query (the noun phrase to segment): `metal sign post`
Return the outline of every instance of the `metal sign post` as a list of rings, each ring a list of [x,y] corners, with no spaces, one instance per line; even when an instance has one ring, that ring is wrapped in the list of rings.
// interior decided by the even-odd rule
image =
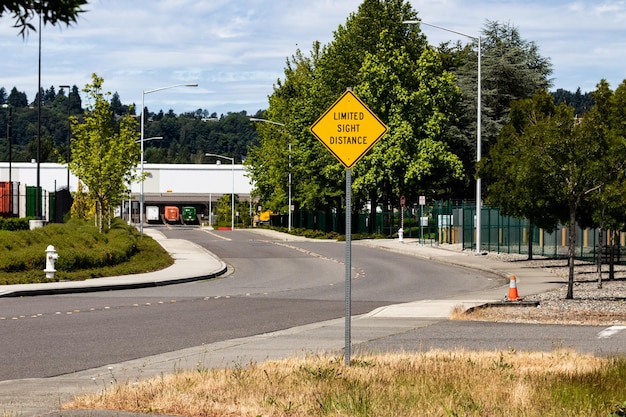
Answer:
[[[419,196],[420,214],[419,213],[420,218],[419,222],[420,226],[420,237],[422,241],[421,243],[424,244],[423,229],[423,208],[425,204],[425,196],[420,195],[422,196]]]
[[[405,196],[401,196],[400,203],[401,208],[400,223],[400,228],[398,231],[399,242],[403,243],[404,229],[404,210],[406,202]]]
[[[352,182],[351,173],[351,169],[346,169],[346,202],[345,221],[346,225],[345,238],[346,243],[345,252],[345,365],[350,366],[351,348],[351,220],[352,192],[351,188]]]
[[[350,365],[351,347],[351,235],[352,186],[351,167],[387,132],[388,128],[375,114],[371,112],[363,102],[349,89],[311,126],[310,130],[320,141],[346,168],[346,213],[345,218],[346,228],[345,239],[346,243],[345,264],[345,299],[346,305],[345,328],[345,364]]]

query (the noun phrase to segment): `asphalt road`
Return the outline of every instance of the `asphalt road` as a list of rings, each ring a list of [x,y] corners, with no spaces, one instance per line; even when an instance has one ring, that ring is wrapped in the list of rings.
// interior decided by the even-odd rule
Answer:
[[[472,321],[446,321],[434,324],[416,325],[413,330],[396,334],[390,337],[376,339],[360,344],[354,348],[355,353],[374,352],[422,352],[430,349],[451,350],[460,349],[470,351],[478,350],[499,351],[540,351],[549,352],[557,349],[570,350],[601,356],[622,355],[626,354],[626,330],[604,326],[562,325],[482,322]]]
[[[283,242],[245,231],[216,231],[208,233],[197,228],[176,227],[161,230],[169,237],[191,240],[207,248],[231,266],[226,276],[212,280],[162,287],[97,293],[31,297],[0,300],[0,346],[0,380],[54,376],[199,345],[269,332],[345,316],[345,242]],[[367,313],[380,306],[414,300],[444,298],[470,291],[503,284],[491,276],[470,270],[417,259],[412,257],[355,245],[352,249],[353,282],[352,287],[352,315]]]

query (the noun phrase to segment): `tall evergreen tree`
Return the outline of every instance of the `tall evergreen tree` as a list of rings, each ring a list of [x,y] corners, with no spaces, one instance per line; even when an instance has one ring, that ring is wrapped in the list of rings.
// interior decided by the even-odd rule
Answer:
[[[13,87],[7,99],[7,103],[11,106],[16,108],[23,107],[28,107],[28,102],[26,93],[18,91],[16,87]]]
[[[594,104],[592,93],[588,92],[582,93],[579,86],[574,93],[560,88],[555,91],[552,94],[557,105],[563,103],[574,107],[575,115],[581,116],[592,108]]]
[[[530,98],[536,93],[547,89],[550,85],[549,77],[552,72],[552,66],[549,59],[540,55],[538,47],[535,42],[523,39],[518,29],[510,23],[502,23],[495,21],[487,21],[481,33],[481,99],[482,103],[481,120],[481,138],[482,156],[489,155],[489,149],[496,140],[501,129],[507,123],[511,104],[514,100]],[[478,70],[477,43],[475,40],[471,46],[462,48],[457,45],[461,60],[451,60],[452,69],[459,79],[459,85],[464,95],[458,124],[448,131],[449,141],[469,148],[455,150],[462,158],[469,177],[474,175],[475,169],[477,138],[477,80]]]

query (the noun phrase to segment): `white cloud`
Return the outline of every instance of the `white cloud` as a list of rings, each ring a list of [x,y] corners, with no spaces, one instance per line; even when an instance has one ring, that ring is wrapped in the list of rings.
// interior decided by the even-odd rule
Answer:
[[[202,108],[219,113],[245,111],[252,113],[267,107],[267,98],[278,78],[282,78],[286,59],[298,49],[308,53],[314,41],[328,43],[339,25],[344,24],[349,14],[357,11],[362,0],[214,0],[210,1],[172,0],[93,0],[76,25],[63,29],[48,27],[42,31],[42,87],[71,83],[82,88],[94,72],[105,78],[105,89],[118,92],[122,101],[140,103],[142,91],[180,83],[197,82],[200,87],[192,89],[173,89],[146,96],[146,104],[153,111],[174,109],[177,113]],[[626,1],[512,0],[414,0],[410,2],[424,21],[471,35],[478,35],[487,20],[509,22],[518,27],[523,38],[537,42],[541,54],[551,58],[554,68],[555,87],[574,90],[579,86],[585,91],[592,90],[601,78],[606,78],[615,88],[626,76],[623,64],[626,60]],[[23,40],[12,26],[12,19],[5,17],[0,20],[0,45],[3,55],[0,71],[0,85],[9,90],[14,86],[33,99],[37,88],[37,33]],[[432,44],[450,40],[469,41],[446,31],[422,27]]]

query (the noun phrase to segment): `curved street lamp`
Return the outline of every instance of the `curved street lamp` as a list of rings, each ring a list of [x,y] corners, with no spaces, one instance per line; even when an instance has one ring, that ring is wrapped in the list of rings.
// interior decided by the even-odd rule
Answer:
[[[289,158],[288,186],[288,231],[291,232],[292,220],[292,187],[291,152],[291,139],[290,139],[288,148],[289,152],[288,158]],[[276,122],[271,120],[259,118],[250,118],[249,120],[252,122],[259,122],[272,124],[280,126],[284,128],[286,126],[284,123]]]
[[[463,36],[477,41],[478,47],[477,92],[477,135],[476,158],[477,164],[481,159],[481,75],[481,55],[482,51],[481,46],[481,36],[475,36],[440,26],[423,22],[419,20],[404,20],[403,24],[415,24],[428,26]],[[477,176],[476,183],[476,253],[480,255],[481,249],[481,178]]]
[[[143,235],[143,222],[144,200],[144,183],[143,179],[144,163],[143,159],[144,151],[144,128],[145,122],[144,118],[145,114],[145,95],[164,90],[179,87],[196,87],[199,85],[196,83],[184,83],[148,90],[142,91],[141,123],[141,150],[140,173],[141,177],[140,198],[140,234]]]
[[[69,120],[70,114],[70,91],[71,85],[60,85],[59,88],[66,89],[66,87],[68,92],[67,99],[67,113],[68,123],[67,146],[67,162],[68,166],[67,171],[67,187],[68,193],[70,190],[70,171],[69,164],[71,155],[70,154],[71,127],[70,118]]]
[[[222,155],[209,153],[205,153],[205,156],[211,157],[222,158],[231,161],[232,179],[232,183],[231,206],[231,230],[234,230],[234,204],[235,186],[234,163],[234,157],[230,157]],[[211,215],[209,212],[209,219]]]

